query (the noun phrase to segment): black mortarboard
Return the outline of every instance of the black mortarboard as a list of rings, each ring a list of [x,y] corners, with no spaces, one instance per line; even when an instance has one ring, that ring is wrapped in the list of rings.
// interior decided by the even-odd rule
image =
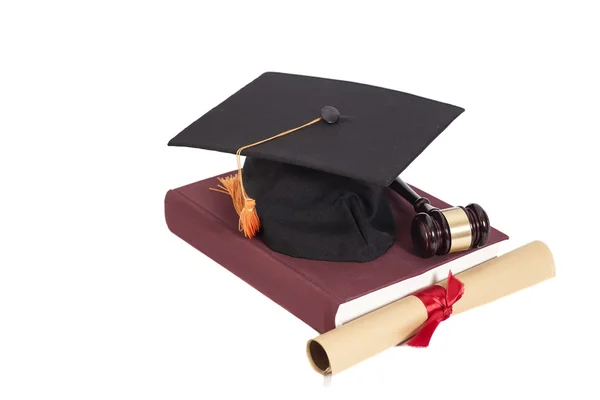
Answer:
[[[295,128],[302,127],[282,137],[244,149],[241,154],[247,157],[243,172],[243,188],[254,199],[262,227],[262,240],[274,250],[297,257],[339,261],[367,261],[377,257],[390,247],[394,240],[394,222],[384,190],[464,109],[458,107],[401,92],[367,85],[328,79],[269,72],[263,74],[186,128],[168,143],[172,146],[183,146],[234,153],[247,146]]]

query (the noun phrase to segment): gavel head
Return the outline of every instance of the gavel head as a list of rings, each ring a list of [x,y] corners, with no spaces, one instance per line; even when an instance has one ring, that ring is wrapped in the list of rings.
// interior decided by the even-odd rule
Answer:
[[[426,212],[419,212],[412,221],[411,232],[413,245],[417,253],[422,257],[429,257],[481,247],[485,245],[489,239],[490,229],[489,219],[482,207],[477,204],[470,204],[465,207],[454,207],[442,210],[434,208]]]

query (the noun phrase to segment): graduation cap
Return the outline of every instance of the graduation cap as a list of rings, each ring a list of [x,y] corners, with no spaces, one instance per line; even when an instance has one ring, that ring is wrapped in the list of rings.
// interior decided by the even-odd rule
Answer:
[[[169,142],[169,146],[184,146],[237,154],[238,174],[222,179],[216,190],[229,194],[240,217],[240,229],[249,239],[260,231],[261,239],[273,250],[296,257],[337,261],[369,261],[381,255],[395,242],[394,221],[385,189],[464,110],[459,107],[401,92],[363,84],[313,77],[269,72],[263,74],[191,124]],[[246,156],[245,165],[241,167],[240,156]]]

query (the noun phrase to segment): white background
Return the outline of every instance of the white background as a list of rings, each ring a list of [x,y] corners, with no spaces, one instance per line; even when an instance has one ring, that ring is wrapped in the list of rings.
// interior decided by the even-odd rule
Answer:
[[[54,2],[2,1],[0,17],[0,399],[102,399],[335,398],[540,398],[551,396],[598,399],[598,281],[600,277],[598,198],[598,36],[598,13],[592,2],[449,2],[414,5],[338,2],[182,2]],[[442,323],[428,349],[394,348],[334,377],[329,388],[309,366],[304,353],[305,342],[316,332],[169,232],[163,218],[163,197],[167,190],[235,168],[234,156],[165,146],[169,138],[264,71],[277,71],[349,80],[401,90],[464,107],[467,111],[405,171],[403,178],[458,206],[475,201],[485,206],[495,226],[512,236],[503,252],[540,238],[554,251],[558,278]]]

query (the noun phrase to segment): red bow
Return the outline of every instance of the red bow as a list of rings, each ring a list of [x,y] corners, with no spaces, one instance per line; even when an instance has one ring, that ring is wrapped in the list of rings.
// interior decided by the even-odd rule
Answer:
[[[464,285],[461,281],[454,277],[449,270],[447,285],[447,289],[438,285],[434,285],[417,292],[413,295],[421,300],[427,309],[428,316],[427,320],[416,334],[407,344],[413,347],[427,347],[436,328],[443,321],[449,318],[453,311],[452,307],[454,303],[460,299],[464,292]]]

